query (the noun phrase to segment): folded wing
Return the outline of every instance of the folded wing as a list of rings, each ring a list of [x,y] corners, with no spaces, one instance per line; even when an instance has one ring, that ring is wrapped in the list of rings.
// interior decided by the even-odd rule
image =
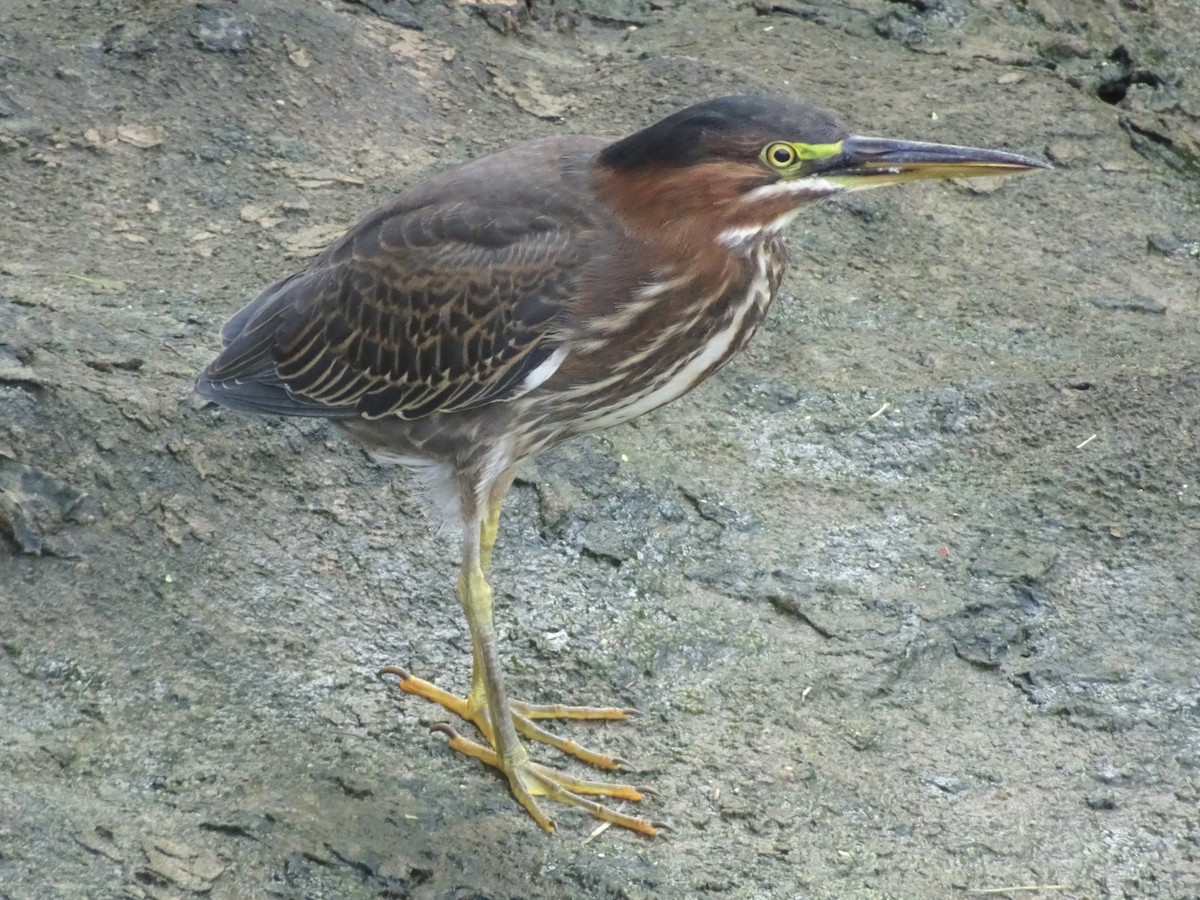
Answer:
[[[412,209],[384,208],[361,222],[296,275],[274,284],[239,312],[222,328],[223,352],[200,374],[198,392],[222,405],[246,412],[333,417],[398,415],[403,418],[466,410],[515,397],[555,365],[568,303],[575,292],[580,261],[572,223],[535,210],[460,202]]]

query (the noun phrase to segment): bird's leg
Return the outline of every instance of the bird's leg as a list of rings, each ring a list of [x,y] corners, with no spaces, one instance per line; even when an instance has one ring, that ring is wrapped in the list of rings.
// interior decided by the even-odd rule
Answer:
[[[493,550],[497,540],[501,511],[504,500],[515,478],[516,470],[513,466],[501,474],[490,490],[486,515],[480,529],[480,566],[485,575],[490,569]]]
[[[549,745],[601,768],[616,769],[627,762],[618,758],[603,755],[587,750],[575,742],[562,739],[540,727],[530,720],[549,718],[587,720],[624,720],[636,715],[638,711],[629,708],[581,706],[571,706],[560,704],[534,704],[512,701],[511,706],[518,731],[526,737]],[[480,529],[480,567],[485,575],[489,571],[494,547],[497,541],[502,504],[516,476],[516,467],[511,467],[501,474],[490,490],[486,515]],[[466,700],[467,710],[480,710],[484,701],[483,671],[477,648],[473,643],[473,662],[471,690]],[[474,722],[475,715],[462,716]]]
[[[484,579],[490,569],[493,551],[498,535],[500,517],[503,501],[515,478],[515,466],[504,471],[489,491],[487,510],[479,531],[479,568]],[[471,687],[466,699],[464,711],[453,710],[463,718],[473,722],[480,717],[486,703],[486,694],[483,663],[480,657],[479,645],[472,634],[472,670]],[[464,566],[464,574],[460,576],[458,591],[461,603],[462,599],[462,580],[465,574]]]
[[[491,746],[484,746],[461,736],[448,725],[437,728],[449,736],[452,748],[501,770],[507,776],[513,794],[541,827],[548,831],[553,830],[553,821],[540,810],[536,797],[544,797],[584,809],[597,818],[649,835],[657,834],[656,826],[647,820],[618,812],[584,796],[594,795],[639,801],[643,794],[631,785],[603,783],[573,778],[533,761],[518,737],[513,706],[505,690],[492,614],[492,592],[482,569],[476,530],[470,528],[464,544],[463,564],[457,584],[457,593],[468,622],[477,674],[473,682],[479,684],[484,706],[476,710],[469,709],[476,687],[464,702],[427,683],[413,684],[418,681],[395,669],[385,670],[402,676],[401,688],[428,697],[469,718],[484,734]]]
[[[614,770],[630,766],[626,760],[588,749],[577,742],[554,734],[534,722],[537,718],[556,718],[586,720],[623,720],[636,715],[638,711],[628,708],[579,706],[555,704],[537,705],[510,700],[508,705],[514,728],[526,738],[548,745],[598,768]],[[426,680],[414,676],[399,666],[389,665],[380,669],[379,675],[390,674],[400,679],[399,686],[404,692],[420,696],[439,705],[463,719],[472,722],[492,745],[496,744],[486,689],[486,667],[481,655],[481,645],[472,639],[472,688],[465,699],[454,695]]]

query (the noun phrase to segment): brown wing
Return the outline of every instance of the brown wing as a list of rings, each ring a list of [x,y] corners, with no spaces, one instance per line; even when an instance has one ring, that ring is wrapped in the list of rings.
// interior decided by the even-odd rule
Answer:
[[[221,404],[241,411],[330,417],[399,415],[404,418],[468,409],[516,395],[525,379],[556,351],[564,307],[573,295],[580,262],[576,219],[531,210],[465,201],[442,206],[382,210],[354,227],[303,271],[270,287],[231,319],[221,333],[227,346],[199,377],[198,391]]]

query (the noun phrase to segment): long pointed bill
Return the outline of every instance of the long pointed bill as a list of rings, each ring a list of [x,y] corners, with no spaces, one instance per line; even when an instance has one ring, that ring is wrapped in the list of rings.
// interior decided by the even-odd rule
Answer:
[[[856,136],[851,136],[842,141],[838,152],[819,162],[812,174],[854,190],[916,180],[1009,175],[1050,168],[1047,164],[1027,157],[995,150],[920,142]]]

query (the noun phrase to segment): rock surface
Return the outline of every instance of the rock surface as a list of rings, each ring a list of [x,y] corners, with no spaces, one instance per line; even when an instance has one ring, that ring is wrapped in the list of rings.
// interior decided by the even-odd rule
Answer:
[[[0,898],[189,897],[640,898],[939,897],[1011,887],[1000,897],[1200,897],[1200,365],[1200,156],[1200,27],[1192,0],[1121,3],[1031,0],[483,3],[284,0],[199,3],[10,0],[0,7],[0,443],[0,749]],[[559,810],[557,834],[542,835],[490,771],[453,755],[426,726],[442,714],[373,677],[392,662],[462,690],[470,649],[452,593],[455,547],[426,526],[421,499],[399,473],[378,468],[320,423],[248,419],[200,408],[190,390],[226,316],[393,192],[444,166],[538,134],[627,132],[695,99],[755,89],[800,94],[837,110],[860,132],[1012,149],[1052,159],[1056,170],[992,185],[918,184],[857,196],[801,215],[790,234],[794,265],[768,324],[745,355],[691,396],[632,425],[568,445],[525,470],[506,513],[494,578],[513,691],[530,699],[621,703],[643,711],[636,723],[564,730],[636,762],[647,815],[675,829],[649,841]]]

